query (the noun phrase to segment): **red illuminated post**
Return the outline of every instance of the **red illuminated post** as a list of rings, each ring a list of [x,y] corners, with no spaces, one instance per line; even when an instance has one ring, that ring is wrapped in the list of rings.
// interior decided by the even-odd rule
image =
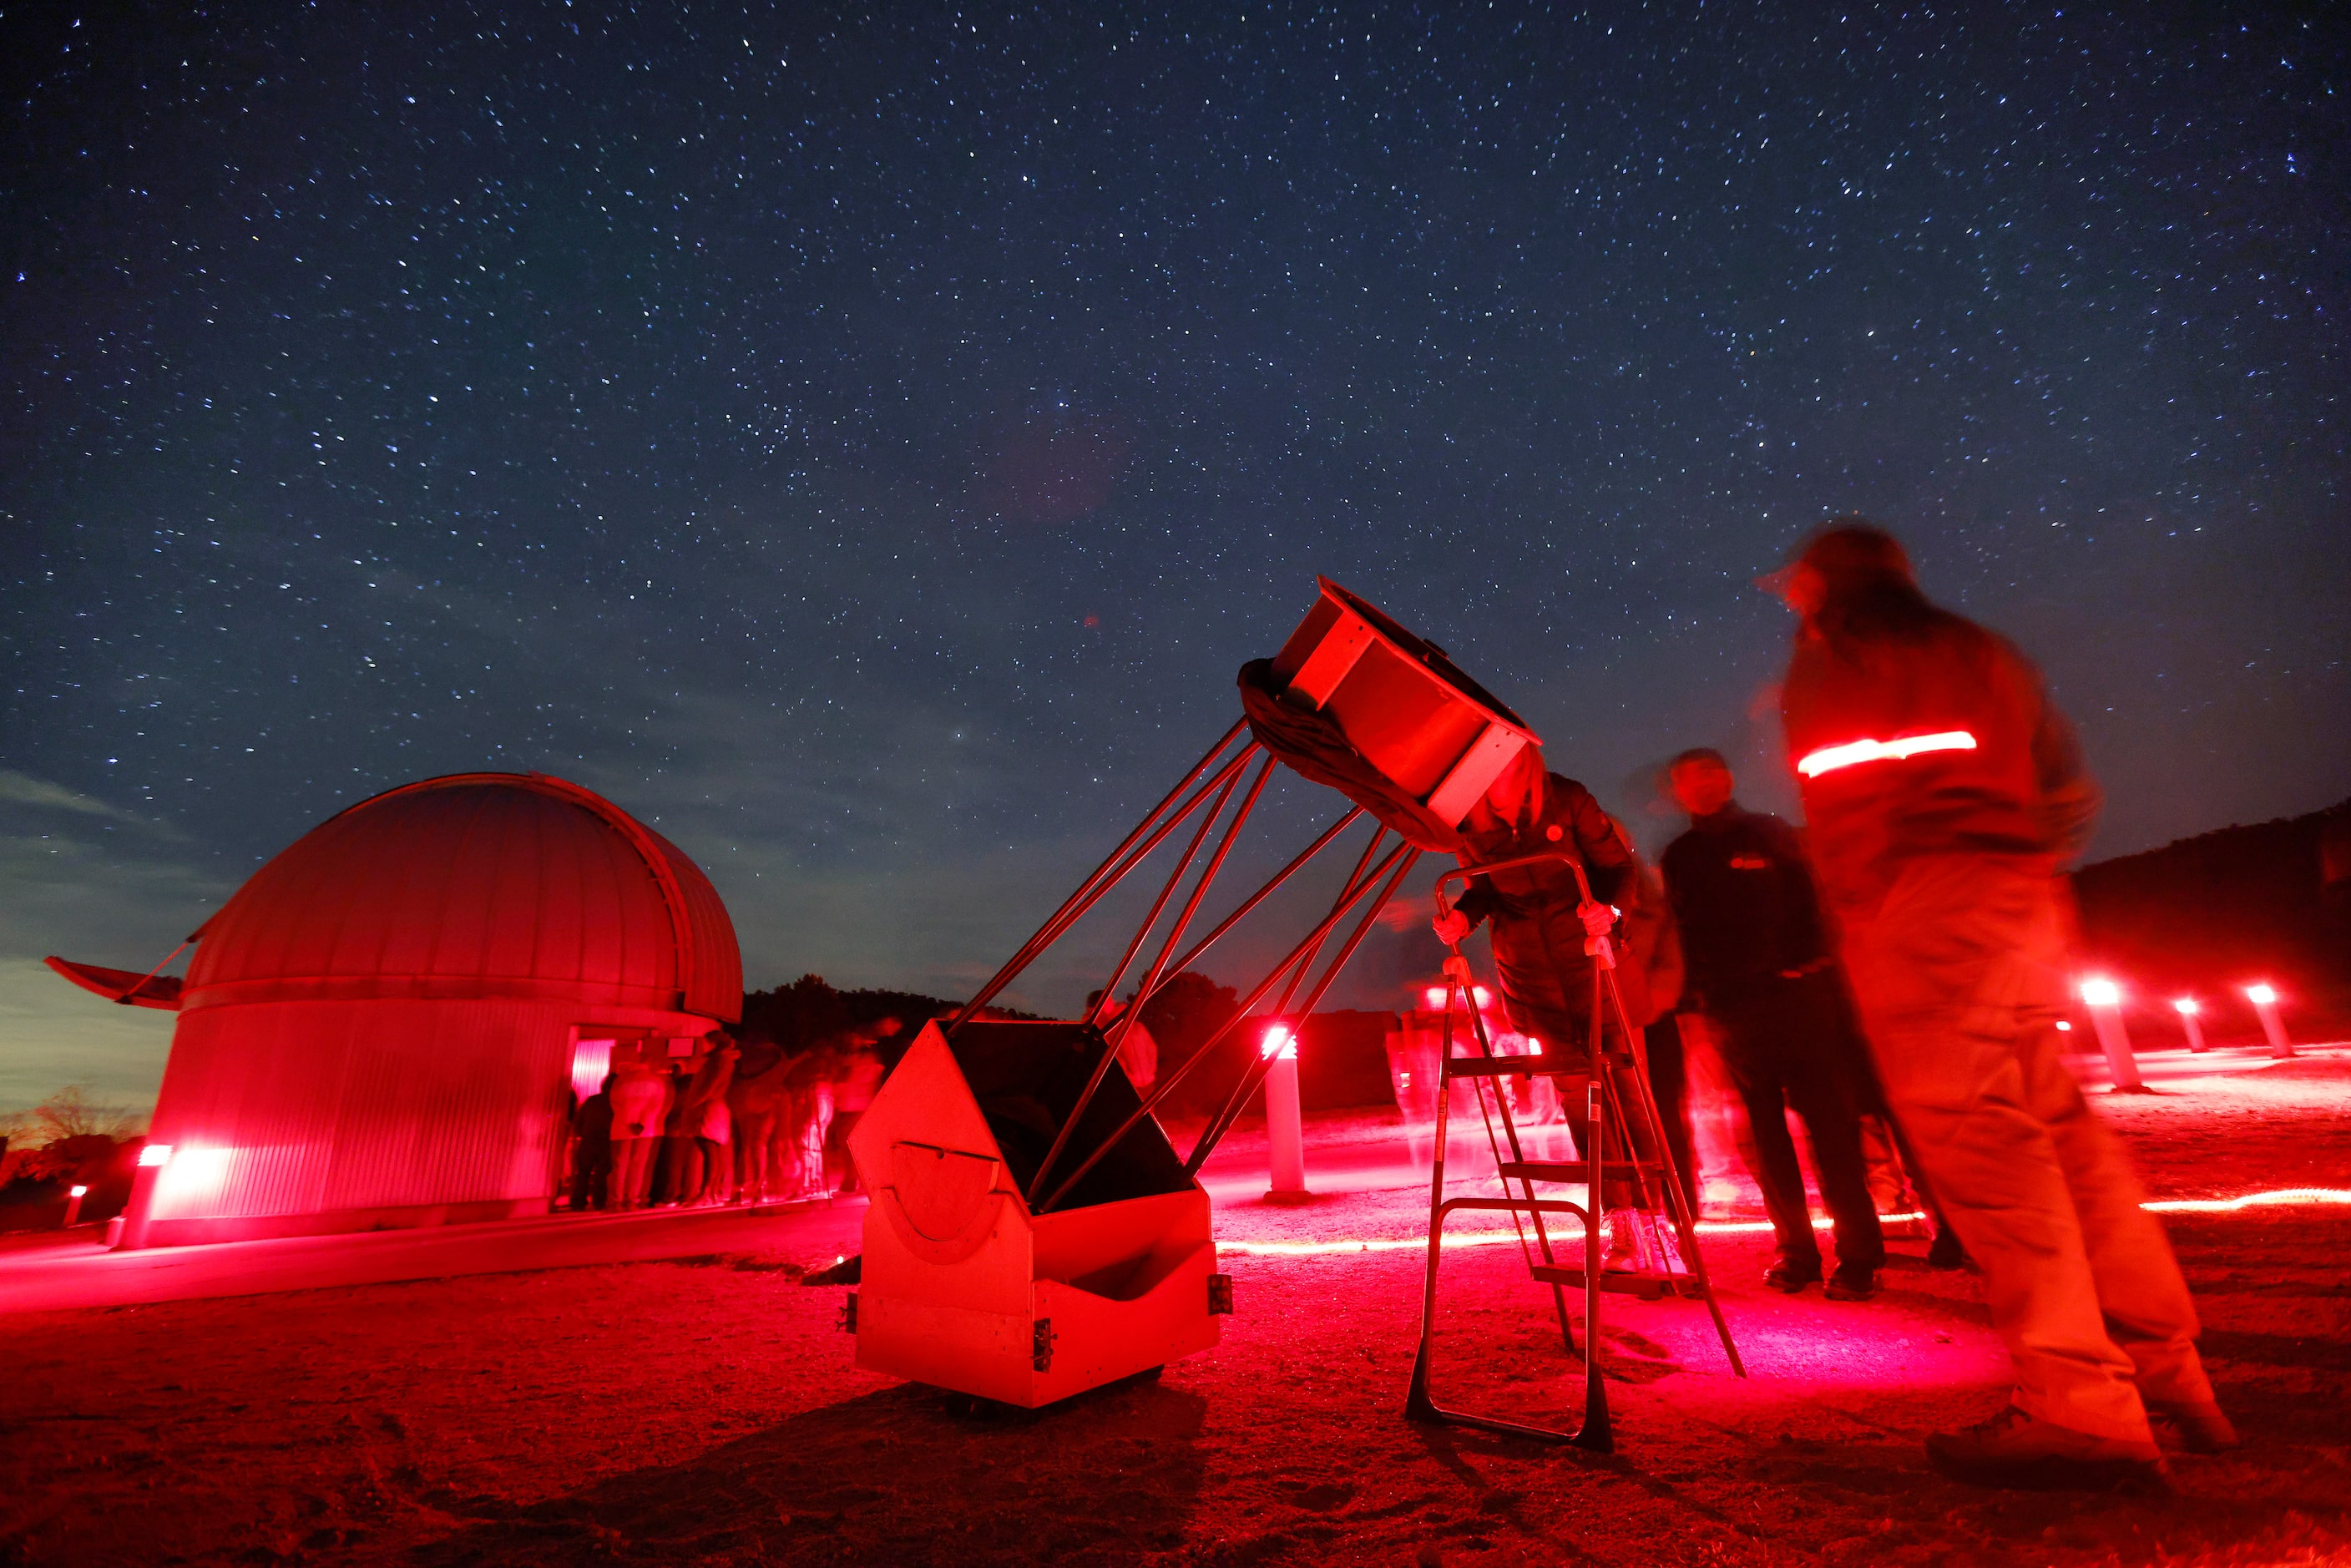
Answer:
[[[82,1201],[88,1191],[88,1187],[82,1184],[69,1186],[68,1200],[63,1220],[63,1228],[70,1228],[77,1223]]]
[[[2108,1062],[2114,1091],[2125,1092],[2145,1092],[2146,1089],[2130,1047],[2120,1012],[2121,996],[2119,986],[2109,978],[2097,977],[2084,980],[2079,988],[2083,1000],[2088,1006],[2102,1049]]]
[[[2245,994],[2255,1009],[2270,1045],[2272,1057],[2282,1060],[2294,1057],[2296,1053],[2284,1030],[2277,1006],[2278,997],[2274,988],[2267,983],[2257,983],[2244,988]]]
[[[1288,1027],[1277,1024],[1267,1029],[1260,1041],[1260,1057],[1270,1061],[1264,1082],[1271,1177],[1269,1197],[1278,1200],[1310,1197],[1306,1189],[1302,1142],[1302,1116],[1297,1067],[1297,1038]]]
[[[2177,998],[2173,1004],[2179,1016],[2191,1052],[2200,1053],[2208,1049],[2200,1026],[2200,1006],[2194,998]]]
[[[172,1145],[151,1143],[144,1145],[138,1155],[131,1192],[121,1217],[119,1235],[112,1235],[112,1245],[118,1249],[136,1249],[144,1245],[156,1184],[174,1153]]]

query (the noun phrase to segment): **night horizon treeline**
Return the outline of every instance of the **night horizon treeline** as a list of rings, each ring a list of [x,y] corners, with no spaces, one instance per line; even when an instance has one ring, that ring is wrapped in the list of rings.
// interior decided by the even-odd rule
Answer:
[[[812,972],[786,986],[746,994],[739,1033],[747,1040],[772,1041],[789,1055],[820,1048],[853,1031],[896,1018],[902,1028],[881,1042],[884,1063],[893,1068],[926,1021],[958,1012],[963,1002],[888,988],[837,989]],[[1142,1019],[1158,1044],[1160,1074],[1165,1077],[1191,1061],[1238,1008],[1237,990],[1186,970],[1165,980],[1144,1007]],[[1166,1108],[1175,1114],[1205,1114],[1217,1107],[1245,1061],[1249,1045],[1238,1029],[1217,1045],[1217,1060],[1193,1071],[1169,1098]],[[982,1016],[1031,1020],[1044,1016],[991,1006]]]
[[[2173,996],[2195,994],[2221,1009],[2206,1026],[2224,1033],[2254,1031],[2252,1015],[2241,1005],[2243,984],[2264,979],[2281,988],[2289,1015],[2337,1025],[2351,1021],[2351,798],[2317,811],[2252,824],[2236,824],[2082,867],[2074,877],[2081,925],[2081,958],[2140,990],[2140,1002],[2167,1010]],[[896,1050],[903,1051],[926,1020],[957,1011],[962,1002],[883,988],[841,990],[808,973],[790,985],[746,994],[742,1028],[796,1052],[828,1036],[895,1017],[904,1024]],[[1234,990],[1188,970],[1169,979],[1144,1008],[1144,1019],[1159,1043],[1163,1074],[1187,1061],[1231,1015],[1239,1000]],[[1218,1048],[1238,1062],[1248,1048],[1237,1030]],[[1212,1064],[1191,1075],[1199,1084],[1223,1078]],[[989,1009],[991,1016],[1035,1018],[1013,1009]],[[1177,1105],[1203,1092],[1187,1082]]]
[[[2351,798],[2318,811],[2252,824],[2234,825],[2082,868],[2074,879],[2082,925],[2082,957],[2107,968],[2140,1007],[2168,1014],[2173,998],[2194,995],[2205,1005],[2205,1028],[2220,1036],[2258,1032],[2241,988],[2257,980],[2278,988],[2291,1034],[2297,1020],[2337,1026],[2351,1019]]]

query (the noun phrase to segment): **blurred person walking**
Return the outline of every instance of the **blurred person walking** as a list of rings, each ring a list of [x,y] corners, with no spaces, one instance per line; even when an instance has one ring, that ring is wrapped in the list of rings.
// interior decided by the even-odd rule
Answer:
[[[712,1030],[703,1037],[707,1053],[684,1091],[684,1113],[694,1142],[681,1184],[680,1202],[690,1205],[706,1201],[714,1192],[723,1195],[728,1189],[731,1163],[731,1119],[726,1098],[741,1052],[734,1040],[723,1030]]]
[[[859,1028],[852,1036],[846,1054],[839,1068],[839,1080],[834,1092],[833,1111],[826,1138],[826,1165],[831,1187],[843,1195],[858,1191],[855,1166],[848,1150],[848,1137],[874,1100],[886,1072],[877,1041],[898,1031],[896,1019],[885,1019],[878,1026]]]
[[[1774,1232],[1776,1255],[1764,1278],[1771,1288],[1792,1294],[1823,1279],[1823,1263],[1787,1113],[1793,1109],[1809,1133],[1823,1201],[1832,1216],[1838,1262],[1824,1289],[1831,1300],[1863,1301],[1876,1295],[1886,1249],[1869,1187],[1859,1117],[1869,1098],[1865,1055],[1832,955],[1817,893],[1796,831],[1777,817],[1745,810],[1734,800],[1734,777],[1719,751],[1697,747],[1676,758],[1669,769],[1671,791],[1691,823],[1665,851],[1662,872],[1684,951],[1690,1002],[1720,1027],[1720,1054],[1748,1115],[1756,1176]]]
[[[790,1092],[788,1081],[791,1061],[776,1040],[759,1035],[749,1037],[726,1093],[735,1157],[735,1196],[743,1201],[758,1205],[773,1198],[788,1162],[786,1153]]]
[[[1923,597],[1899,543],[1865,519],[1847,517],[1824,527],[1790,566],[1763,581],[1802,617],[1782,695],[1786,744],[1800,778],[1818,875],[1842,928],[1844,956],[1886,1093],[1944,1211],[1985,1275],[1991,1317],[2011,1355],[2017,1381],[2010,1406],[1980,1425],[1928,1437],[1929,1458],[1945,1471],[1986,1484],[2100,1486],[2159,1479],[2163,1469],[2149,1415],[2161,1418],[2192,1451],[2234,1445],[2196,1351],[2197,1316],[2174,1256],[2112,1134],[2091,1112],[2060,1061],[2054,1025],[2066,999],[2071,912],[2060,870],[2085,847],[2100,802],[2069,723],[2048,698],[2037,670],[2008,642]]]

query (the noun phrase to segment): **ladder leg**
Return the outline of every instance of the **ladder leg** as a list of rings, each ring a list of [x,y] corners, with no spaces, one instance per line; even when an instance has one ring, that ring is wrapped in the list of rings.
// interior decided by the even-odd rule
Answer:
[[[1575,1439],[1577,1446],[1603,1453],[1614,1451],[1613,1430],[1600,1366],[1601,1325],[1600,1282],[1604,1265],[1600,1233],[1605,1205],[1604,1103],[1605,1090],[1600,985],[1605,973],[1596,967],[1585,1081],[1586,1129],[1589,1140],[1583,1152],[1587,1177],[1584,1251],[1586,1370],[1584,1416]]]
[[[1696,1216],[1690,1211],[1686,1189],[1670,1145],[1664,1137],[1662,1118],[1648,1080],[1645,1057],[1636,1053],[1634,1088],[1652,1135],[1663,1176],[1664,1196],[1680,1243],[1683,1259],[1707,1306],[1734,1375],[1743,1378],[1748,1375],[1710,1281],[1695,1230]],[[1622,1027],[1630,1028],[1612,973],[1604,976]]]
[[[1433,1350],[1437,1280],[1441,1256],[1446,1155],[1449,1117],[1450,1083],[1443,1065],[1451,1045],[1450,998],[1437,1070],[1437,1099],[1432,1155],[1431,1205],[1428,1221],[1428,1251],[1425,1269],[1423,1314],[1420,1335],[1408,1386],[1405,1413],[1409,1420],[1430,1422],[1443,1420],[1428,1392]]]

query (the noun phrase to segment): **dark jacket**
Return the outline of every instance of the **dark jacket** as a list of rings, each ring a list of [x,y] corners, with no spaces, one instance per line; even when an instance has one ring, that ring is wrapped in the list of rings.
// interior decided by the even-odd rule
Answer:
[[[2038,671],[2007,641],[1950,612],[1929,607],[1910,624],[1826,637],[1801,631],[1783,689],[1783,720],[1791,763],[1797,766],[1815,873],[1834,906],[1874,908],[1905,864],[1922,856],[1993,853],[2040,862],[2052,872],[2085,847],[2100,803],[2099,790],[2084,768],[2072,725],[2047,697]],[[1823,748],[1950,732],[1966,732],[1975,747],[1855,763],[1805,778],[1802,762]]]
[[[609,1092],[601,1090],[582,1102],[575,1112],[574,1127],[583,1149],[600,1157],[609,1152],[611,1136],[613,1112]]]
[[[1456,908],[1474,925],[1490,919],[1492,952],[1511,1020],[1520,1031],[1580,1051],[1588,1040],[1593,973],[1583,925],[1576,913],[1580,896],[1572,871],[1555,862],[1474,878]],[[1487,831],[1463,826],[1474,865],[1563,849],[1578,855],[1598,901],[1615,904],[1630,894],[1635,855],[1619,829],[1581,783],[1547,772],[1541,799],[1528,822]],[[1642,1010],[1628,989],[1625,1003],[1636,1019]],[[1637,974],[1628,966],[1619,977]]]
[[[1718,1009],[1783,975],[1818,965],[1831,952],[1817,892],[1798,833],[1778,817],[1746,810],[1733,802],[1708,817],[1693,819],[1690,829],[1667,846],[1662,863],[1668,897],[1681,937],[1690,1000],[1700,1009]]]

